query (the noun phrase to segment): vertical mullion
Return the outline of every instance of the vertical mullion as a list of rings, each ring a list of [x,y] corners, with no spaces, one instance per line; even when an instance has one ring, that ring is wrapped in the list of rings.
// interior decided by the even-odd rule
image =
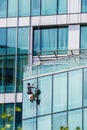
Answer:
[[[84,130],[84,69],[82,69],[82,130]]]
[[[52,86],[51,91],[52,89],[51,95],[52,93],[51,100],[52,100],[51,103],[51,130],[53,130],[53,87],[54,79],[53,81],[54,75],[52,75]]]
[[[67,122],[66,122],[68,126],[68,104],[69,92],[69,72],[67,72]]]

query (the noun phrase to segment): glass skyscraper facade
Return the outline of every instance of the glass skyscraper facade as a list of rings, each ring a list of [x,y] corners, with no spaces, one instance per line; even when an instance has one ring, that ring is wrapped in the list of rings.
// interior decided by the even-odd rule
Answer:
[[[56,54],[60,54],[62,50],[81,49],[86,49],[87,43],[86,44],[87,39],[86,35],[87,29],[87,1],[85,0],[0,0],[0,62],[0,111],[0,129],[2,130],[4,129],[17,130],[21,129],[22,125],[22,107],[23,75],[23,69],[27,64],[31,64],[39,62],[38,55],[39,51],[41,55],[52,55],[52,51],[57,50],[61,50]],[[37,125],[41,125],[41,120],[45,120],[42,117],[42,111],[43,115],[47,114],[46,118],[49,123],[52,115],[52,120],[56,122],[56,118],[64,118],[63,121],[67,123],[67,115],[68,113],[68,118],[72,118],[73,111],[68,111],[69,108],[64,108],[64,104],[60,106],[55,106],[56,99],[51,99],[50,96],[55,95],[51,92],[53,87],[55,88],[54,92],[56,92],[56,84],[52,85],[49,81],[53,76],[48,76],[48,82],[50,83],[49,88],[50,92],[49,101],[47,100],[50,107],[43,110],[39,110],[42,108],[38,108],[39,116],[38,121],[39,119],[39,124],[35,123],[37,129],[42,129]],[[86,120],[87,111],[85,106],[81,106],[81,101],[83,105],[83,97],[77,105],[74,109],[78,111],[77,118],[79,117],[82,121],[84,114],[84,120]],[[34,118],[33,122],[37,122],[37,118]],[[32,120],[29,120],[32,129]],[[67,102],[65,97],[64,103],[69,104]],[[47,128],[51,129],[51,124]],[[38,81],[43,82],[41,78]],[[66,89],[65,93],[67,93],[68,89]],[[9,118],[9,114],[13,118]],[[84,125],[85,130],[87,129],[86,126]],[[64,110],[64,113],[59,112]],[[57,76],[56,74],[55,79],[56,81]],[[67,78],[68,79],[66,75],[64,80]],[[52,107],[52,103],[55,102]],[[49,114],[53,112],[53,115]],[[83,122],[81,127],[83,128]],[[11,124],[9,128],[8,124]],[[27,111],[25,113],[27,116]],[[80,113],[82,115],[79,115],[79,111]],[[59,82],[61,82],[61,78],[60,80]],[[73,106],[71,105],[67,107]],[[73,118],[74,121],[74,115]],[[27,119],[26,122],[27,125]],[[62,78],[62,73],[61,76]],[[83,73],[82,76],[83,78]],[[85,86],[84,89],[85,91]],[[53,127],[54,129],[54,124]],[[55,127],[56,129],[56,124]]]
[[[80,127],[81,130],[86,130],[87,128],[86,118],[87,106],[87,89],[86,84],[87,80],[87,67],[77,67],[73,69],[63,70],[65,71],[58,72],[56,68],[55,72],[57,73],[52,72],[54,73],[51,72],[51,74],[48,73],[39,75],[39,77],[37,74],[37,77],[33,76],[32,75],[28,77],[27,69],[25,73],[26,75],[27,73],[27,78],[24,79],[23,99],[23,130],[25,130],[28,128],[32,129],[33,130],[43,130],[45,127],[45,129],[56,130],[56,129],[60,130],[61,125],[62,126],[64,127],[68,126],[69,128],[69,130],[72,130],[76,128],[76,127]],[[28,97],[27,90],[28,83],[34,84],[34,87],[36,87],[41,90],[40,101],[41,99],[40,105],[36,105],[36,104],[35,100],[33,103],[29,101]],[[56,64],[56,67],[58,67],[58,64]],[[43,69],[45,70],[45,66]]]

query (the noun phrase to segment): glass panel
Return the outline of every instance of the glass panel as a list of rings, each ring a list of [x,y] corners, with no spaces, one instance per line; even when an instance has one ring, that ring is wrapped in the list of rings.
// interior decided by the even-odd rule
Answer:
[[[36,15],[40,15],[40,0],[32,0],[31,3],[31,16]]]
[[[19,0],[19,16],[29,16],[30,14],[30,0]]]
[[[41,10],[42,8],[41,13],[43,15],[56,14],[57,6],[57,0],[42,0],[41,7],[42,7]],[[50,4],[49,5],[49,3],[50,3]]]
[[[0,53],[1,55],[5,54],[6,50],[6,28],[0,28]]]
[[[87,130],[87,108],[85,109],[84,110],[84,130]]]
[[[84,70],[84,106],[87,106],[87,68],[85,69]]]
[[[68,106],[69,108],[69,109],[81,107],[82,105],[82,70],[80,69],[81,70],[77,70],[69,72],[69,93],[68,98],[69,96],[69,101],[68,105],[70,106]],[[79,82],[76,82],[77,81]]]
[[[15,114],[15,124],[16,130],[18,130],[20,128],[21,130],[22,126],[22,103],[16,103]]]
[[[58,0],[58,14],[62,14],[67,13],[67,7],[68,5],[67,0]]]
[[[34,84],[34,87],[37,87],[37,79],[31,79],[33,80],[28,80],[23,82],[23,119],[24,119],[36,116],[36,102],[30,102],[27,92],[28,83],[32,84],[30,85]]]
[[[4,121],[3,117],[4,113],[4,104],[0,104],[0,128],[4,128],[5,126],[4,125]]]
[[[85,27],[81,27],[81,46],[80,44],[81,49],[86,49],[87,47],[87,26],[83,26]]]
[[[6,72],[6,92],[15,92],[15,56],[7,56],[7,57],[6,61],[7,59],[6,63],[7,67]]]
[[[18,55],[18,59],[17,62],[18,60],[17,65],[17,75],[16,79],[17,77],[17,82],[16,91],[18,92],[22,92],[23,84],[23,66],[28,64],[28,55]]]
[[[51,100],[52,94],[52,76],[47,76],[45,77],[39,78],[38,81],[38,87],[41,91],[41,93],[40,97],[41,101],[40,105],[38,105],[38,115],[41,115],[46,114],[51,112],[51,104],[52,100],[51,102],[52,98]]]
[[[53,112],[56,112],[66,110],[67,106],[67,73],[59,73],[61,74],[54,75],[53,80],[53,86],[54,84],[53,89]]]
[[[44,29],[42,30],[41,31],[41,51],[48,51],[52,51],[57,49],[57,29]],[[51,52],[49,52],[49,53],[50,53]]]
[[[37,54],[40,50],[40,30],[34,30],[34,50],[33,54],[36,55],[37,55]]]
[[[76,127],[80,127],[81,130],[82,130],[82,110],[77,110],[73,111],[70,111],[68,114],[68,120],[69,128],[70,130],[74,130]]]
[[[65,28],[59,28],[58,31],[58,50],[67,50],[68,48],[68,28],[67,27]]]
[[[17,46],[16,42],[16,38],[17,40],[16,35],[16,28],[7,28],[7,54],[15,54],[16,52],[16,44]]]
[[[81,3],[82,7],[82,12],[87,12],[87,0],[81,0],[82,2],[81,1],[82,5]]]
[[[6,127],[11,129],[12,130],[13,130],[14,126],[14,104],[5,104],[5,111],[7,115],[7,117],[5,119],[5,125]],[[9,116],[10,116],[10,117],[9,118]]]
[[[67,116],[65,112],[64,113],[60,113],[56,114],[53,115],[53,130],[60,130],[60,127],[63,126],[65,127],[67,123],[66,120],[66,116]]]
[[[37,129],[40,130],[51,130],[51,116],[42,116],[44,117],[39,117],[37,121]]]
[[[36,130],[36,118],[32,118],[34,119],[23,120],[23,130],[28,130],[30,127],[30,130]]]
[[[6,63],[5,56],[0,56],[0,93],[3,93],[5,90],[5,84],[6,70]]]
[[[17,9],[18,5],[17,7],[18,2],[17,4],[18,0],[8,0],[8,17],[12,17],[17,16]]]
[[[28,54],[28,42],[29,38],[28,40],[29,34],[29,28],[27,27],[23,28],[18,28],[18,54]]]
[[[0,17],[6,17],[7,11],[7,0],[0,0]]]

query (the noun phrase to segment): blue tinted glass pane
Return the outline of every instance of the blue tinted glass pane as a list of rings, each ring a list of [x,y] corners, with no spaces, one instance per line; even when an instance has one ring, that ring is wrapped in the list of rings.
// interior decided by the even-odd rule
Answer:
[[[82,49],[83,49],[87,48],[87,26],[83,26],[85,27],[81,27],[81,46],[80,44],[81,48]]]
[[[0,113],[1,117],[4,112],[4,104],[0,104]],[[0,128],[3,128],[4,122],[3,118],[0,118]]]
[[[23,28],[18,28],[18,54],[27,54],[28,52],[28,45],[29,47],[28,42],[29,38],[28,40],[29,34],[29,28],[27,27]]]
[[[32,0],[31,3],[31,16],[34,15],[40,15],[40,0]]]
[[[53,130],[58,130],[56,129],[60,130],[61,125],[62,126],[66,126],[67,123],[66,118],[67,120],[67,116],[65,112],[61,113],[55,114],[53,116]]]
[[[40,94],[41,102],[39,106],[38,104],[38,115],[41,115],[46,114],[51,112],[51,104],[52,90],[52,77],[50,76],[46,76],[48,77],[43,77],[38,79],[38,87],[41,91],[41,96]]]
[[[0,0],[0,17],[6,17],[7,11],[7,0]]]
[[[0,28],[0,47],[6,47],[6,28]]]
[[[40,30],[34,30],[34,50],[33,54],[36,55],[37,55],[37,54],[40,50]]]
[[[1,76],[0,81],[0,93],[3,93],[5,90],[5,84],[6,70],[6,57],[4,56],[0,56],[0,78]]]
[[[17,15],[17,6],[18,8],[17,4],[18,0],[8,0],[8,17],[18,16]]]
[[[6,54],[5,53],[6,49],[5,51],[6,47],[6,28],[0,28],[0,52],[1,56],[2,54]]]
[[[53,111],[56,112],[66,110],[67,106],[67,73],[60,73],[62,74],[58,74],[54,76],[53,81],[54,85],[53,83],[54,86],[53,89]]]
[[[33,83],[34,87],[37,87],[37,79],[33,79],[31,80],[27,80],[23,82],[23,119],[25,119],[31,117],[36,116],[36,102],[33,102],[33,103],[29,101],[29,95],[27,93],[28,89],[27,91],[28,84],[29,82],[32,86]]]
[[[42,116],[44,117],[39,117],[37,121],[37,129],[40,130],[51,130],[51,116]]]
[[[6,63],[6,92],[14,92],[15,90],[15,56],[7,56]]]
[[[84,70],[84,105],[87,106],[87,68],[85,69]]]
[[[15,54],[16,52],[16,44],[17,46],[16,42],[16,38],[17,40],[16,35],[16,28],[8,28],[7,31],[7,54]]]
[[[68,94],[69,101],[68,105],[69,109],[81,107],[82,105],[82,70],[77,70],[69,72],[69,96]],[[76,82],[77,81],[79,82]]]
[[[30,130],[36,130],[36,119],[34,118],[32,119],[23,120],[23,128],[22,126],[23,130],[28,130],[30,127]]]
[[[87,0],[82,0],[82,12],[87,12]]]
[[[29,16],[30,14],[30,0],[19,0],[19,16]]]
[[[87,130],[87,108],[85,109],[84,110],[84,130]]]
[[[28,55],[18,55],[17,60],[17,75],[16,79],[17,83],[16,90],[18,92],[22,92],[23,82],[22,84],[23,76],[23,67],[28,64]]]
[[[42,0],[41,7],[41,14],[43,15],[56,14],[57,6],[57,0]]]
[[[5,112],[6,114],[11,116],[12,118],[12,120],[10,122],[10,129],[13,130],[14,126],[14,120],[15,122],[14,115],[14,104],[8,103],[10,104],[5,104]],[[6,117],[5,122],[5,124],[8,128],[9,121]]]
[[[57,29],[45,29],[41,30],[41,51],[52,51],[57,49]]]
[[[67,27],[65,28],[59,28],[58,31],[58,50],[67,50],[68,48],[68,28]]]
[[[58,0],[58,14],[62,14],[67,13],[67,7],[68,5],[67,0]]]
[[[16,109],[15,114],[15,125],[16,129],[15,127],[16,130],[20,128],[21,130],[22,126],[22,103],[16,103],[15,109],[16,107],[15,111]]]
[[[81,130],[82,130],[82,110],[74,110],[76,111],[72,111],[68,112],[68,119],[69,129],[71,130],[75,130],[76,127],[80,127]]]

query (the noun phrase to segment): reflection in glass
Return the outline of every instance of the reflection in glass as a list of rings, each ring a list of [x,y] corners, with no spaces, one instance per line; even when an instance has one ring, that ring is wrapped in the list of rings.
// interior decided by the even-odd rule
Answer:
[[[3,128],[4,124],[3,114],[4,112],[4,104],[0,104],[0,128]]]
[[[0,56],[0,93],[4,93],[5,89],[5,84],[6,70],[6,61],[5,56]]]
[[[44,114],[51,113],[51,104],[52,90],[52,76],[45,76],[47,77],[42,77],[38,79],[38,87],[41,91],[41,93],[40,97],[41,101],[40,105],[38,105],[38,115],[43,115]]]
[[[63,111],[66,110],[67,106],[67,73],[62,73],[54,75],[53,80],[54,85],[53,83],[54,86],[53,87],[53,112]]]
[[[74,130],[76,127],[80,127],[81,129],[82,130],[82,110],[77,110],[73,111],[69,111],[68,114],[68,120],[69,128],[70,130]]]
[[[15,121],[16,127],[15,125],[16,129],[21,128],[22,128],[22,119],[21,121],[22,117],[22,103],[16,103],[15,114]]]
[[[12,130],[13,130],[14,126],[14,104],[12,104],[8,103],[10,104],[5,104],[5,111],[7,115],[7,117],[5,119],[5,125],[8,129],[8,127]],[[10,114],[10,119],[9,117]]]
[[[42,0],[41,7],[42,7],[41,10],[42,8],[41,13],[43,15],[56,14],[57,12],[56,13],[57,8],[56,4],[57,6],[57,0]],[[49,5],[49,3],[50,3],[50,4]]]
[[[66,115],[67,117],[66,112],[64,112],[62,113],[54,114],[53,117],[53,130],[59,130],[61,126],[64,126],[64,128],[67,124],[66,119],[67,119]]]
[[[17,77],[17,82],[16,91],[18,92],[22,92],[23,86],[23,66],[28,64],[28,55],[18,55],[17,59],[18,57],[17,62],[17,75],[16,79]]]
[[[2,55],[6,53],[6,28],[0,28],[0,54]]]
[[[15,56],[7,56],[6,63],[6,80],[5,78],[6,82],[6,92],[15,92]]]
[[[78,70],[77,70],[69,72],[69,93],[68,97],[69,99],[68,108],[70,109],[80,107],[82,106],[82,70],[80,69]]]
[[[37,129],[40,130],[51,130],[51,116],[44,116],[42,117],[38,117],[37,124]]]

